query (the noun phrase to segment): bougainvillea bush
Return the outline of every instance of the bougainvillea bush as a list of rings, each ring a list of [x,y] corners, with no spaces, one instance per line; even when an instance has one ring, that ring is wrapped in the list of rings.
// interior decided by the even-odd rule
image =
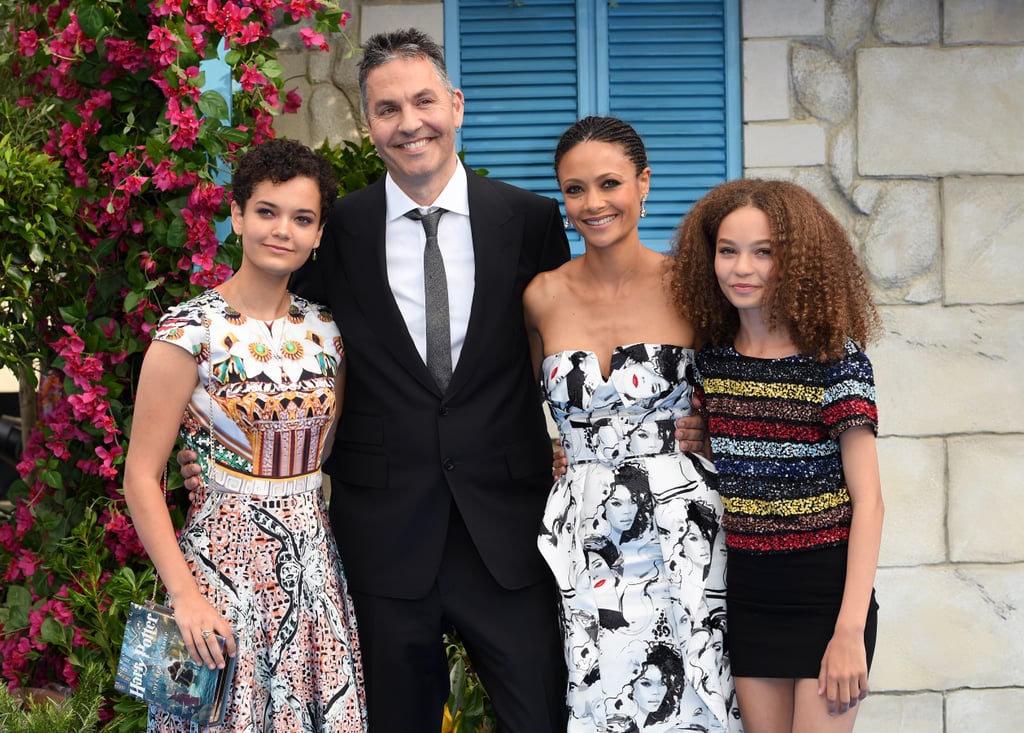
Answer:
[[[213,226],[229,212],[222,174],[238,151],[272,136],[273,117],[297,109],[301,99],[286,87],[271,31],[283,24],[302,24],[298,36],[313,53],[327,49],[325,34],[340,31],[348,17],[332,0],[152,0],[60,0],[51,4],[0,0],[0,65],[12,75],[2,80],[4,114],[28,118],[38,109],[51,110],[44,127],[0,138],[0,160],[30,161],[47,179],[38,196],[13,196],[22,184],[0,171],[0,217],[10,224],[0,235],[0,258],[3,262],[0,317],[17,332],[0,330],[0,362],[19,368],[37,394],[38,417],[23,426],[27,437],[9,507],[0,518],[0,675],[10,687],[61,683],[73,688],[88,663],[101,660],[112,673],[128,600],[149,596],[154,578],[121,501],[121,471],[131,420],[132,391],[151,328],[166,306],[227,278],[238,248],[220,245]],[[232,93],[206,90],[201,62],[221,56],[231,71]]]

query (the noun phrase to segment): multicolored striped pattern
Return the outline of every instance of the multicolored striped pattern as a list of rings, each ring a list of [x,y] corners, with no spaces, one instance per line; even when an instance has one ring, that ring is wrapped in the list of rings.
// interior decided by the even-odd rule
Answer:
[[[725,510],[723,520],[728,546],[734,550],[763,554],[797,551],[846,544],[853,510],[843,474],[838,439],[842,431],[865,424],[877,433],[877,410],[872,366],[866,355],[850,340],[844,358],[824,363],[804,354],[780,359],[761,359],[742,356],[732,348],[705,347],[697,357],[698,393],[707,409],[707,424]]]

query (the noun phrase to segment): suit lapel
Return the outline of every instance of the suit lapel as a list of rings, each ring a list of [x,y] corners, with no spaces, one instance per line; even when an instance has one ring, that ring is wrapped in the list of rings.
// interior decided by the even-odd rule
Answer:
[[[468,193],[474,251],[475,285],[469,321],[465,341],[449,387],[449,394],[454,393],[486,359],[489,341],[504,321],[505,313],[512,299],[522,234],[522,222],[488,181],[467,168]]]
[[[400,364],[415,378],[433,391],[438,389],[416,348],[400,310],[394,298],[387,275],[385,234],[386,230],[386,202],[383,178],[373,184],[363,208],[354,214],[352,222],[346,224],[347,237],[343,238],[341,257],[354,300],[366,319],[380,336],[379,340],[393,355],[396,362]]]

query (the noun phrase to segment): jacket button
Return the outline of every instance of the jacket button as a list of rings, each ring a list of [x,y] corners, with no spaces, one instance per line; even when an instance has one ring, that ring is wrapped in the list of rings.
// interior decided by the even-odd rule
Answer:
[[[455,467],[455,462],[451,459],[445,459],[443,465],[446,471],[452,471]]]
[[[441,406],[439,409],[439,415],[442,417],[447,416],[449,412],[449,410],[447,406]]]

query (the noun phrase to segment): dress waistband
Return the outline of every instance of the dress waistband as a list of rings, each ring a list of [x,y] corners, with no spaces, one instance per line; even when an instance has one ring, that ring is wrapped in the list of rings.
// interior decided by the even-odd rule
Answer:
[[[211,490],[220,492],[258,497],[262,498],[281,497],[300,494],[319,489],[322,484],[322,473],[318,471],[298,476],[278,479],[273,478],[256,477],[235,473],[216,464],[211,471]]]
[[[610,466],[617,466],[627,459],[673,452],[678,449],[674,438],[675,416],[656,419],[641,415],[618,414],[601,417],[583,424],[575,423],[572,417],[567,418],[559,428],[561,445],[570,464],[595,462]],[[652,439],[647,445],[630,446],[630,439],[641,426],[651,434]]]

